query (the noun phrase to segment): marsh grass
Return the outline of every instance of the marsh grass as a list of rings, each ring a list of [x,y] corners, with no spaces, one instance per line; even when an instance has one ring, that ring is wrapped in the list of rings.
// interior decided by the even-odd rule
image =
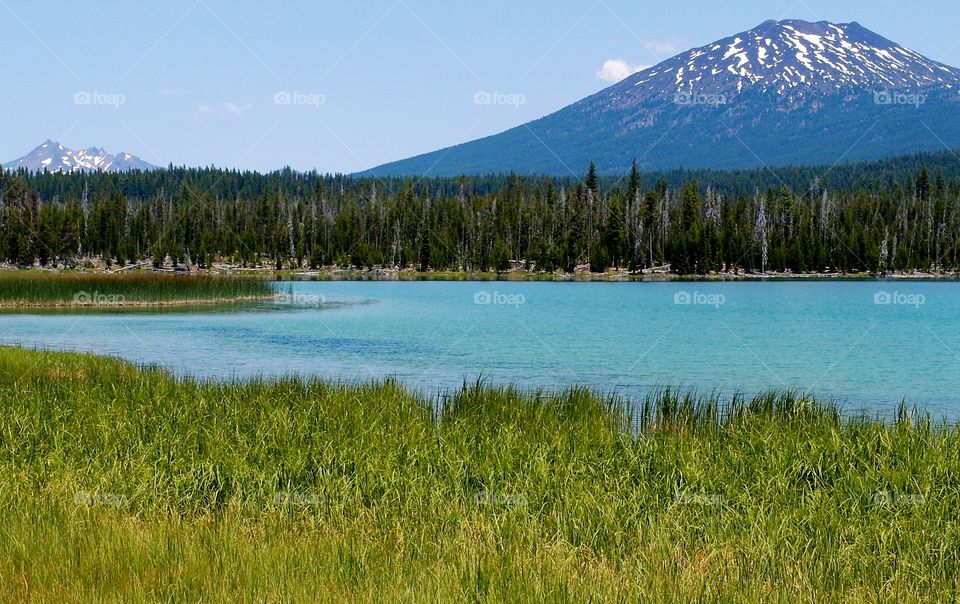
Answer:
[[[102,357],[0,348],[0,597],[6,600],[373,601],[955,601],[960,555],[960,432],[907,411],[886,420],[844,416],[836,408],[787,393],[730,401],[667,391],[631,405],[578,388],[554,395],[472,385],[451,393],[439,405],[416,396],[393,381],[350,386],[294,378],[240,383],[199,383]]]
[[[0,307],[50,307],[55,306],[112,307],[170,304],[197,304],[259,299],[271,296],[273,292],[270,283],[262,279],[145,273],[117,274],[32,271],[0,271]]]

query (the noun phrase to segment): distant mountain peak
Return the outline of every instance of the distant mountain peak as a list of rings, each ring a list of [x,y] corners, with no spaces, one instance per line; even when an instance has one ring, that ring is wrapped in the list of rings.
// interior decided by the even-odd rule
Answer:
[[[960,69],[947,66],[873,32],[857,22],[841,23],[787,19],[765,21],[752,29],[685,51],[544,117],[491,136],[372,168],[366,173],[392,175],[447,175],[519,172],[568,175],[577,174],[593,161],[602,173],[624,173],[635,159],[644,169],[703,168],[728,169],[873,160],[896,155],[960,147]]]
[[[932,86],[960,87],[960,70],[933,61],[914,51],[893,42],[854,22],[837,24],[825,21],[813,22],[789,19],[779,21],[769,20],[748,31],[687,51],[632,76],[621,83],[667,93],[730,93],[752,88],[784,94],[813,91],[828,92],[854,87],[863,88],[909,90]]]
[[[24,168],[33,172],[86,172],[90,171],[123,172],[134,170],[152,170],[158,168],[129,153],[110,154],[101,148],[94,147],[78,150],[66,148],[60,142],[48,139],[27,154],[16,160],[3,164],[3,168],[14,170]]]

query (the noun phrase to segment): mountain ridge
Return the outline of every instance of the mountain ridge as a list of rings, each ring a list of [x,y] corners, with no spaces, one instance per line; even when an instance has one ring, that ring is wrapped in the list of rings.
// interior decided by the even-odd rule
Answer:
[[[4,164],[2,169],[11,170],[26,169],[33,172],[65,172],[88,171],[123,172],[134,170],[152,170],[158,167],[133,155],[122,151],[114,155],[97,146],[76,150],[65,147],[59,142],[48,139],[23,156]]]
[[[699,168],[728,169],[875,160],[894,155],[960,147],[960,70],[929,59],[854,22],[840,24],[795,20],[767,21],[749,30],[683,52],[541,118],[477,140],[377,166],[361,173],[379,175],[450,175],[516,171],[562,175],[580,172],[592,160],[603,173],[622,172],[636,158],[645,169]]]

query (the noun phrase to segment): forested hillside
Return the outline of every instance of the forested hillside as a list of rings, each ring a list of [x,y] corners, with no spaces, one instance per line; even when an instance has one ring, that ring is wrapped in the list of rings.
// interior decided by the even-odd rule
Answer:
[[[208,267],[217,260],[241,266],[302,267],[376,267],[474,271],[505,270],[521,265],[530,270],[557,271],[622,269],[639,270],[668,265],[677,274],[702,274],[719,271],[875,272],[919,270],[950,271],[958,268],[960,245],[960,163],[953,154],[945,153],[903,157],[871,164],[731,172],[689,171],[643,174],[637,166],[619,178],[600,178],[591,166],[580,179],[509,175],[440,179],[367,178],[286,171],[265,174],[209,169],[172,168],[148,172],[76,174],[7,173],[0,177],[0,258],[15,265],[73,265],[87,257],[118,265],[139,261]]]

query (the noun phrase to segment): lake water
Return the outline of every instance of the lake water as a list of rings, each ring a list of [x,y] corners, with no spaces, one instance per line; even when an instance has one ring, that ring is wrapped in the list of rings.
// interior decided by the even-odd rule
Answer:
[[[841,401],[849,407],[889,412],[903,399],[931,410],[935,415],[960,416],[960,285],[941,282],[556,283],[550,282],[295,282],[279,284],[285,294],[280,300],[235,312],[0,314],[0,343],[106,353],[141,363],[162,365],[181,375],[222,378],[299,373],[341,380],[365,380],[390,376],[430,393],[482,377],[487,381],[553,389],[578,383],[635,396],[666,385],[727,393],[790,388]]]

